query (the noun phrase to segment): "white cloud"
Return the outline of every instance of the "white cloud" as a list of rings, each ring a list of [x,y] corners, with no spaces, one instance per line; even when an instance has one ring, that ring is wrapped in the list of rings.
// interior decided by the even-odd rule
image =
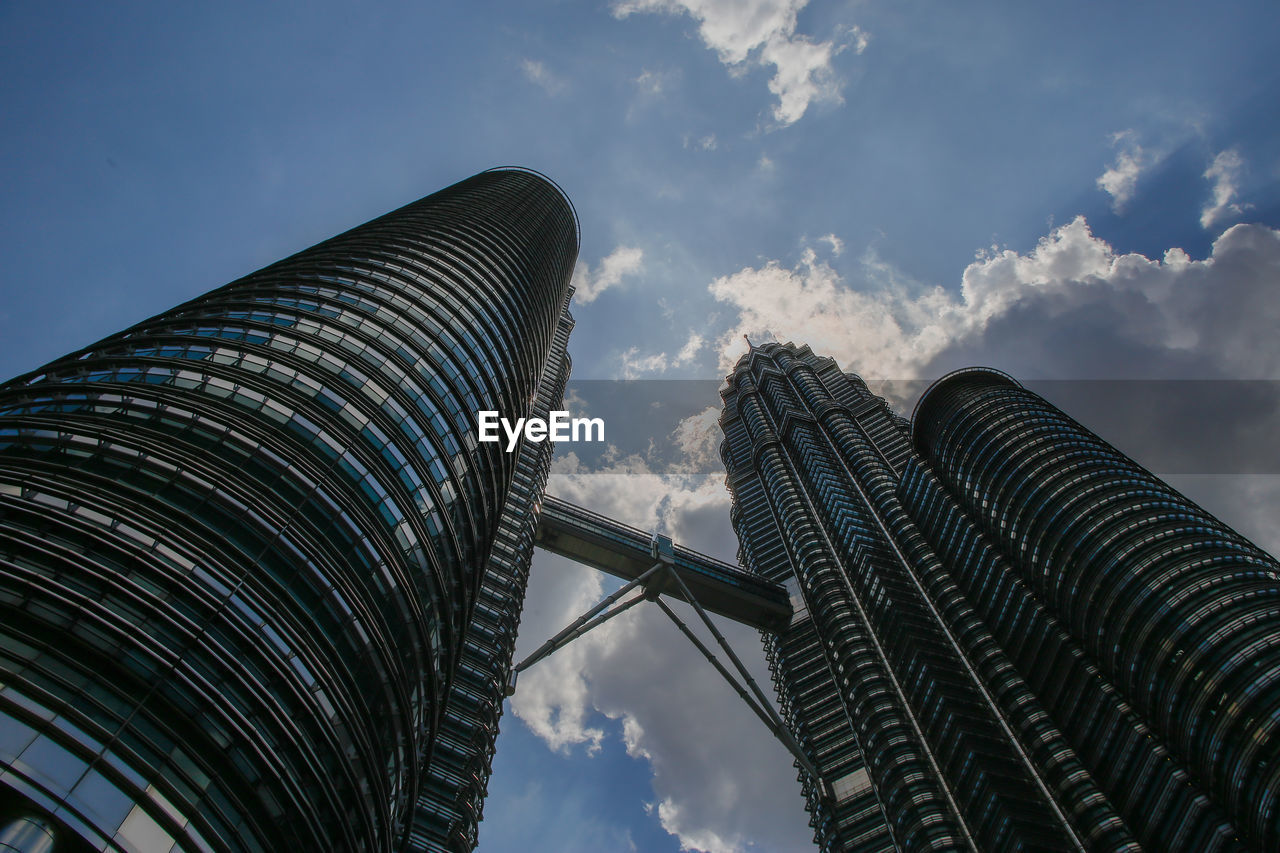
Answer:
[[[512,711],[553,750],[567,753],[573,746],[584,745],[590,755],[600,749],[605,734],[600,728],[587,725],[589,709],[588,687],[582,672],[587,658],[594,650],[614,643],[620,626],[625,630],[625,624],[614,619],[523,672],[518,679],[518,688],[512,699]],[[601,598],[602,583],[599,573],[561,558],[555,558],[546,573],[555,575],[530,589],[525,605],[516,660],[521,660]]]
[[[1240,215],[1246,207],[1234,201],[1239,191],[1239,183],[1245,164],[1236,149],[1229,149],[1218,153],[1210,166],[1204,173],[1205,178],[1213,181],[1212,198],[1202,210],[1200,221],[1202,227],[1208,229],[1220,220]]]
[[[678,69],[670,70],[655,70],[646,68],[634,79],[635,95],[628,107],[626,117],[628,122],[637,121],[645,110],[664,100],[668,94],[678,88],[682,74]]]
[[[843,241],[833,233],[831,233],[819,238],[821,242],[825,242],[830,245],[833,256],[839,256],[843,253],[844,247]]]
[[[775,66],[775,73],[768,85],[771,92],[779,99],[774,109],[774,119],[784,126],[792,124],[802,118],[811,103],[824,101],[841,102],[840,89],[835,79],[831,61],[837,49],[832,42],[813,42],[803,37],[790,36],[783,38],[772,38],[766,41],[761,52],[761,61]]]
[[[1082,217],[1055,231],[1026,256],[1008,251],[991,254],[970,265],[963,275],[963,311],[976,315],[938,355],[956,362],[985,356],[1024,377],[1111,378],[1280,378],[1280,343],[1273,333],[1280,321],[1280,231],[1257,225],[1234,225],[1216,239],[1208,258],[1194,261],[1182,248],[1169,248],[1159,261],[1135,253],[1117,254],[1107,242],[1091,235]],[[930,373],[950,365],[933,364]]]
[[[624,351],[620,356],[621,368],[621,378],[626,379],[637,379],[647,374],[664,373],[669,365],[667,357],[665,352],[640,356],[638,346],[633,346]]]
[[[692,331],[689,338],[674,357],[668,358],[666,351],[642,355],[638,346],[632,346],[621,353],[619,357],[620,367],[620,377],[627,380],[640,378],[649,375],[666,373],[668,369],[687,365],[699,354],[706,344],[705,336]]]
[[[1150,165],[1150,161],[1142,146],[1136,142],[1136,137],[1133,131],[1127,130],[1112,135],[1112,145],[1117,148],[1116,159],[1096,181],[1097,187],[1112,196],[1112,208],[1118,213],[1122,211],[1134,194],[1139,175],[1146,166]]]
[[[841,102],[840,87],[835,77],[831,59],[847,45],[833,40],[817,42],[796,33],[798,12],[807,5],[807,0],[618,0],[613,8],[616,17],[623,18],[636,13],[688,14],[698,22],[701,39],[734,74],[751,65],[772,66],[775,72],[767,85],[778,100],[773,109],[774,119],[784,126],[797,122],[813,103],[824,101]],[[861,53],[867,45],[866,34],[854,27],[848,35],[856,52]]]
[[[634,81],[638,91],[644,95],[655,98],[661,96],[671,84],[672,73],[645,69]]]
[[[719,445],[723,436],[719,427],[720,407],[711,406],[692,416],[683,419],[672,434],[677,447],[682,451],[684,468],[690,471],[704,471],[715,468],[719,463]]]
[[[809,343],[814,350],[835,356],[842,364],[857,365],[867,377],[905,377],[944,343],[957,308],[953,299],[940,288],[914,298],[896,288],[865,292],[851,289],[828,264],[818,259],[813,249],[806,249],[797,268],[787,269],[777,260],[716,279],[708,288],[715,298],[738,309],[737,323],[719,337],[720,369],[727,374],[746,347],[745,334],[758,343],[772,338]]]
[[[1083,216],[1052,230],[1027,254],[994,249],[982,254],[962,272],[960,292],[920,287],[869,268],[879,287],[857,290],[806,249],[798,266],[788,269],[775,260],[712,281],[709,292],[737,310],[737,322],[718,339],[721,368],[728,371],[745,348],[742,336],[801,341],[867,378],[916,378],[934,374],[943,356],[978,358],[1018,350],[1013,369],[1021,376],[1142,376],[1172,370],[1241,377],[1280,377],[1280,344],[1273,332],[1280,323],[1280,232],[1260,226],[1235,225],[1219,237],[1209,258],[1197,261],[1173,247],[1158,261],[1135,253],[1120,254],[1091,233]],[[1073,324],[1090,324],[1088,345],[1061,341]]]
[[[634,758],[643,758],[652,761],[653,756],[641,745],[644,734],[643,729],[634,716],[628,714],[623,717],[623,740],[627,755]]]
[[[722,62],[732,65],[745,62],[750,52],[773,38],[795,34],[797,12],[807,4],[807,0],[622,0],[614,4],[614,16],[624,18],[635,13],[689,14],[699,22],[699,32],[707,46],[717,51]]]
[[[684,148],[689,149],[696,149],[706,151],[710,151],[715,150],[718,146],[718,142],[714,133],[700,138],[696,138],[689,135],[684,136],[682,142]]]
[[[694,332],[690,337],[672,361],[672,366],[681,366],[692,361],[703,348],[705,344],[705,339],[701,334]]]
[[[573,284],[575,288],[574,300],[578,304],[587,304],[593,301],[603,292],[619,285],[624,277],[636,274],[643,268],[643,252],[640,248],[619,246],[609,255],[600,261],[594,273],[585,262],[579,261],[574,271]]]
[[[680,511],[703,508],[709,500],[725,508],[726,522],[729,497],[720,475],[706,474],[687,475],[672,471],[656,473],[643,458],[634,454],[611,459],[601,466],[587,467],[571,452],[563,456],[557,455],[553,463],[547,492],[561,497],[642,529],[660,528],[674,535],[671,527]]]
[[[670,797],[658,803],[658,813],[661,824],[667,832],[681,838],[681,851],[705,851],[705,853],[738,853],[742,848],[741,844],[726,840],[717,833],[707,828],[689,829],[683,809]]]
[[[561,94],[567,87],[567,82],[561,77],[550,71],[541,61],[525,59],[521,62],[521,68],[524,75],[528,80],[538,86],[551,95]]]

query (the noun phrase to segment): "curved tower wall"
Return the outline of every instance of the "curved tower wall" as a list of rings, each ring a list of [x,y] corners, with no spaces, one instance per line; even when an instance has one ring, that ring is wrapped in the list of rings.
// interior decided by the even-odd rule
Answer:
[[[466,853],[476,847],[501,714],[512,661],[543,494],[551,462],[553,444],[524,442],[517,452],[515,480],[499,520],[498,530],[468,627],[441,724],[414,815],[408,850]],[[566,347],[574,323],[566,302],[531,414],[545,419],[551,410],[560,408],[571,366]]]
[[[1060,630],[1065,630],[1106,680],[1173,755],[1165,760],[1185,765],[1191,782],[1221,806],[1246,842],[1261,850],[1280,849],[1280,565],[1277,561],[1037,395],[995,371],[966,370],[942,379],[923,396],[913,420],[913,442],[951,497],[973,520]]]
[[[0,754],[8,803],[54,815],[62,830],[103,849],[295,849],[391,850],[404,839],[521,455],[475,441],[475,411],[494,408],[510,418],[528,415],[552,351],[577,251],[576,219],[566,197],[547,180],[526,171],[484,172],[0,386]]]

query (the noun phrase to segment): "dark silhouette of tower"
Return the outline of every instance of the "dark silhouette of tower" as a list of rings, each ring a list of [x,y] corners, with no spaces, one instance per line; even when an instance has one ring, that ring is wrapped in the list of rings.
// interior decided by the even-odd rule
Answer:
[[[491,408],[512,419],[557,406],[567,372],[568,299],[578,237],[574,209],[554,183],[523,169],[484,172],[0,386],[0,765],[0,832],[53,835],[66,849],[321,850],[470,849],[484,789],[550,446],[528,444],[515,453],[475,440],[475,412]]]
[[[754,347],[741,359],[723,391],[724,456],[743,565],[792,590],[792,626],[765,641],[787,722],[827,785],[805,784],[819,846],[825,850],[1280,850],[1280,564],[1034,393],[999,372],[972,368],[941,379],[925,393],[908,424],[858,379],[806,348],[771,343]]]

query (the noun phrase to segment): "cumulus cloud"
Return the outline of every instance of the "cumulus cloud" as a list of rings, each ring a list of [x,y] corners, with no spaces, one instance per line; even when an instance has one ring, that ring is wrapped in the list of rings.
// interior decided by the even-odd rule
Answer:
[[[705,339],[700,333],[691,333],[689,338],[678,353],[672,363],[675,366],[681,366],[690,362],[695,358],[705,345]]]
[[[558,455],[553,462],[547,492],[642,529],[656,529],[708,553],[732,553],[735,548],[728,522],[729,495],[723,484],[723,469],[708,471],[706,467],[689,463],[682,465],[655,465],[641,453],[619,454],[616,450],[595,463],[585,463],[574,452]],[[713,428],[719,409],[712,408],[684,419],[676,425],[673,438],[682,449],[704,454],[708,430]],[[723,518],[714,514],[723,511]]]
[[[785,127],[801,119],[811,103],[823,101],[841,102],[840,88],[835,79],[831,61],[837,49],[832,42],[814,42],[802,37],[791,36],[786,38],[774,38],[767,41],[761,50],[761,61],[775,66],[775,72],[768,85],[769,89],[778,99],[773,111],[773,118]]]
[[[1121,212],[1134,195],[1139,175],[1150,163],[1147,153],[1137,142],[1135,133],[1129,129],[1112,135],[1112,144],[1117,150],[1116,159],[1096,181],[1097,186],[1112,197],[1112,207],[1117,213]]]
[[[575,288],[574,301],[579,304],[587,304],[593,301],[603,292],[619,285],[624,277],[636,274],[643,268],[643,252],[640,248],[619,246],[610,254],[601,260],[594,271],[584,261],[579,261],[574,271],[573,284]]]
[[[538,86],[551,95],[561,94],[567,87],[567,83],[563,78],[550,71],[541,61],[526,59],[521,62],[521,69],[526,79]]]
[[[565,647],[520,675],[516,694],[512,698],[512,711],[553,750],[567,753],[573,746],[584,745],[590,755],[600,750],[605,731],[587,724],[589,714],[588,689],[583,673],[585,661],[594,646],[606,646],[615,641],[620,628],[625,634],[626,624],[616,620],[602,626],[584,640]],[[547,558],[551,566],[544,570],[547,580],[532,588],[526,602],[516,660],[521,660],[601,598],[602,584],[599,573],[562,558]]]
[[[977,315],[935,354],[930,370],[983,354],[1028,377],[1206,379],[1280,378],[1280,344],[1273,333],[1280,319],[1280,231],[1259,225],[1235,225],[1217,237],[1207,258],[1195,261],[1182,248],[1169,248],[1158,261],[1136,253],[1120,254],[1091,233],[1081,217],[1046,238],[1027,256],[1008,251],[989,254],[969,266],[964,273],[961,312]]]
[[[585,716],[615,720],[610,748],[622,747],[630,757],[648,762],[659,819],[663,828],[679,839],[682,849],[742,853],[748,850],[804,850],[811,835],[789,755],[680,632],[655,606],[645,602],[575,641],[570,646],[532,667],[521,678],[530,678],[542,668],[555,669],[558,656],[577,649],[578,658],[553,674],[581,678],[587,689],[585,697],[573,689],[572,681],[561,694],[550,690],[541,701],[563,709],[578,708]],[[722,622],[719,627],[762,685],[769,683],[757,632]],[[697,616],[677,603],[686,624],[696,626]],[[520,683],[513,699],[513,711],[524,713],[517,701],[527,686]],[[542,565],[535,565],[531,593],[541,580]],[[612,633],[593,636],[615,624]],[[554,628],[566,625],[576,612]],[[530,728],[544,728],[536,719]],[[714,642],[701,629],[705,642]]]
[[[1244,163],[1237,150],[1229,149],[1218,153],[1204,174],[1205,178],[1213,182],[1211,199],[1202,210],[1200,220],[1201,226],[1207,229],[1222,220],[1240,215],[1246,207],[1234,201],[1239,193],[1239,183],[1244,167]]]
[[[1280,427],[1280,296],[1280,229],[1238,223],[1220,235],[1202,260],[1175,246],[1158,258],[1117,252],[1079,217],[1047,234],[1030,252],[990,249],[965,268],[958,292],[905,286],[892,279],[868,290],[856,290],[808,252],[794,269],[773,261],[712,282],[712,293],[737,309],[738,323],[718,341],[722,364],[731,364],[745,348],[741,333],[806,343],[868,379],[926,380],[886,383],[876,388],[906,414],[926,383],[949,371],[976,364],[1007,370],[1155,472],[1194,475],[1192,498],[1264,542],[1274,538],[1230,479],[1243,473],[1260,479],[1257,489],[1280,495],[1280,454],[1273,439]],[[1274,502],[1261,515],[1274,518]]]
[[[913,298],[897,287],[866,292],[850,287],[812,248],[804,250],[799,266],[787,268],[776,260],[715,279],[708,288],[715,298],[737,309],[737,323],[718,338],[719,369],[726,374],[746,348],[745,335],[758,342],[772,338],[801,341],[850,365],[857,364],[866,376],[899,378],[909,375],[924,359],[936,352],[948,338],[958,305],[941,287]]]
[[[1052,380],[1033,387],[1155,472],[1221,476],[1280,473],[1280,457],[1273,439],[1280,425],[1280,343],[1273,332],[1280,320],[1280,230],[1241,223],[1219,235],[1206,259],[1192,259],[1183,249],[1169,248],[1160,260],[1115,252],[1105,241],[1083,232],[1071,236],[1076,251],[1064,255],[1055,267],[1007,251],[970,266],[965,282],[1003,294],[1001,307],[979,327],[954,338],[921,367],[920,376],[933,377],[969,364],[988,364],[1008,371],[1023,380]],[[1245,519],[1221,493],[1196,495],[1210,511]]]
[[[867,45],[867,35],[855,27],[848,31],[848,42],[816,41],[796,33],[798,12],[807,5],[807,0],[619,0],[613,7],[615,17],[624,18],[636,13],[688,14],[697,21],[701,39],[733,73],[739,73],[751,65],[772,66],[774,71],[768,85],[777,100],[773,110],[774,119],[784,126],[797,122],[813,103],[824,101],[841,102],[840,89],[832,64],[833,57],[848,45],[860,54]]]
[[[1183,249],[1171,248],[1157,261],[1136,253],[1120,254],[1091,232],[1083,216],[1052,230],[1027,254],[991,248],[963,270],[959,292],[911,286],[894,279],[870,289],[854,288],[809,248],[793,269],[775,260],[714,280],[708,287],[713,296],[737,309],[737,322],[718,339],[721,367],[727,371],[745,349],[744,334],[805,342],[867,378],[920,378],[965,357],[988,361],[1002,353],[1019,353],[1010,363],[1021,376],[1202,376],[1271,377],[1280,375],[1280,348],[1272,331],[1280,320],[1280,302],[1274,290],[1280,278],[1280,232],[1262,226],[1236,225],[1219,236],[1208,259],[1192,260]]]
[[[661,824],[667,832],[680,838],[682,842],[682,850],[696,850],[708,853],[737,853],[742,849],[739,843],[722,838],[719,834],[705,827],[691,829],[687,827],[688,821],[685,812],[674,799],[667,798],[658,804],[658,813]]]

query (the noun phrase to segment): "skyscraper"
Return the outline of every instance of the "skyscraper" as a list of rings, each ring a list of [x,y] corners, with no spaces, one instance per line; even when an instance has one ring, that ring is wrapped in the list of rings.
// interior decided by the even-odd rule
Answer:
[[[472,837],[500,703],[487,702],[479,660],[499,671],[515,635],[510,603],[520,599],[531,547],[530,508],[542,490],[549,444],[508,452],[475,441],[475,412],[487,408],[516,418],[557,403],[567,371],[568,299],[578,237],[573,207],[553,183],[523,169],[484,172],[18,378],[0,388],[0,680],[0,824],[19,834],[47,828],[69,849],[392,850]]]
[[[859,380],[804,347],[766,343],[743,356],[724,389],[723,450],[743,564],[790,589],[796,610],[790,628],[765,640],[786,719],[830,789],[805,784],[817,840],[823,850],[962,849],[1211,850],[1280,848],[1280,748],[1280,564],[1041,398],[999,372],[975,368],[944,377],[926,392],[908,424]]]

